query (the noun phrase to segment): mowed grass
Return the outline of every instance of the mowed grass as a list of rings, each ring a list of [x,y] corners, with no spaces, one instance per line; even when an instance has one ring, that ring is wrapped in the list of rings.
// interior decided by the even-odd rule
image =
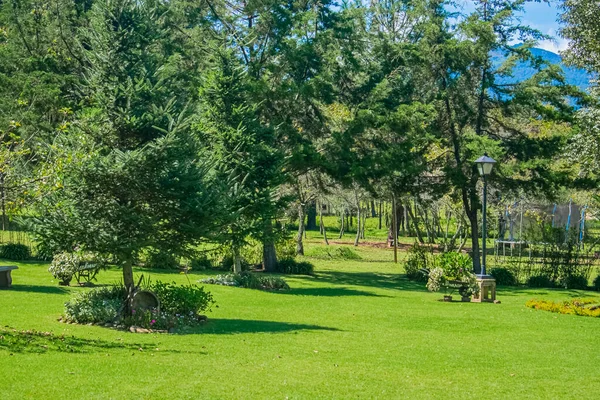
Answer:
[[[10,345],[0,339],[0,399],[134,399],[242,399],[455,398],[597,398],[600,387],[599,365],[600,319],[555,314],[527,309],[524,304],[530,298],[555,300],[596,296],[591,292],[536,289],[500,288],[498,295],[503,304],[446,303],[438,301],[440,294],[427,292],[422,285],[405,280],[389,249],[354,247],[361,260],[307,259],[316,265],[316,277],[286,277],[293,290],[275,293],[208,285],[217,302],[204,326],[183,334],[136,334],[95,326],[68,325],[56,321],[72,293],[91,289],[78,287],[60,288],[47,271],[47,264],[21,264],[13,274],[13,289],[0,291],[0,327],[54,332],[67,338],[57,345],[51,338],[41,338],[25,346]],[[182,283],[200,280],[206,273],[179,274],[151,271],[152,279]],[[114,283],[120,279],[120,270],[101,272],[98,284]],[[322,245],[317,238],[306,243],[307,254]]]

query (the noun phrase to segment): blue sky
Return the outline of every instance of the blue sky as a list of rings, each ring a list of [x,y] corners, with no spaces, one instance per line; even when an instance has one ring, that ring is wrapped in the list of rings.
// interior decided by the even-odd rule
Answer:
[[[560,12],[559,7],[561,0],[550,0],[550,2],[534,2],[528,3],[525,7],[525,11],[521,16],[522,22],[544,33],[555,37],[555,40],[541,42],[538,47],[555,52],[566,49],[568,44],[565,39],[558,37],[559,24],[557,19]],[[473,2],[468,0],[459,0],[458,3],[463,4],[465,13],[469,11],[473,8]]]

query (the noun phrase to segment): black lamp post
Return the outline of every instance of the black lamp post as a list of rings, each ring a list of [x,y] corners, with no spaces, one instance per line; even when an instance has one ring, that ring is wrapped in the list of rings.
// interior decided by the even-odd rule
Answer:
[[[474,162],[478,165],[477,166],[478,170],[483,179],[484,186],[483,187],[483,203],[482,210],[483,214],[482,229],[482,256],[481,275],[484,276],[486,275],[486,250],[487,228],[486,214],[487,202],[487,177],[491,172],[496,161],[485,154]]]

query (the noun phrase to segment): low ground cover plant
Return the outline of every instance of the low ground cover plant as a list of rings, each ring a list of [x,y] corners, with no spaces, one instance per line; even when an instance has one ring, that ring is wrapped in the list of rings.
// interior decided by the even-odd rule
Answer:
[[[577,315],[583,316],[600,317],[600,304],[598,299],[574,299],[569,301],[555,302],[547,300],[529,300],[526,304],[527,307],[539,310],[549,311],[555,313]]]
[[[144,287],[154,292],[160,301],[160,307],[146,310],[132,309],[130,315],[126,311],[127,292],[124,286],[119,285],[97,288],[78,294],[65,304],[65,311],[62,319],[66,322],[85,324],[90,323],[126,327],[135,326],[147,329],[164,330],[175,329],[194,325],[206,319],[201,313],[210,309],[214,302],[211,293],[196,285],[178,285],[174,283],[165,283],[158,281]]]
[[[228,286],[233,286],[245,288],[265,290],[285,290],[290,289],[289,285],[280,277],[268,276],[263,276],[245,271],[238,274],[231,274],[219,275],[201,280],[202,283],[221,285]]]

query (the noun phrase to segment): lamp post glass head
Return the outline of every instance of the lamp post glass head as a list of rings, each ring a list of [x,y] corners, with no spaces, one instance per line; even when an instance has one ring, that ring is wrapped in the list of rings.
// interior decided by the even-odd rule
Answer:
[[[480,175],[485,176],[489,175],[491,172],[496,161],[485,154],[474,162],[477,164],[477,165]]]

